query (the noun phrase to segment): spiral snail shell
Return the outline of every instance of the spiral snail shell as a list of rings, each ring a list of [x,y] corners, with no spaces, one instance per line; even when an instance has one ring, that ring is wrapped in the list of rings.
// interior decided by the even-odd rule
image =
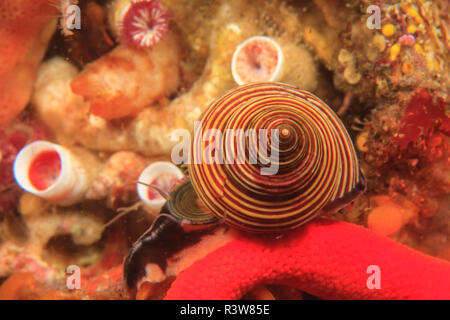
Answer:
[[[321,100],[312,94],[289,85],[278,83],[254,83],[236,88],[215,101],[206,111],[201,120],[202,128],[195,133],[191,150],[191,163],[189,167],[189,175],[195,192],[210,212],[230,225],[242,230],[256,232],[281,232],[300,226],[325,211],[334,211],[349,203],[365,189],[365,181],[360,172],[357,157],[350,137],[337,115]],[[205,152],[212,140],[220,139],[224,142],[213,152]],[[219,137],[211,138],[215,132],[220,132]],[[277,170],[269,171],[275,165]]]

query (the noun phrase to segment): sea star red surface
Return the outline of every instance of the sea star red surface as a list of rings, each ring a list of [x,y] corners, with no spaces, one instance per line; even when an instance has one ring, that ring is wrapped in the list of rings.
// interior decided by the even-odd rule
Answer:
[[[179,274],[164,299],[239,299],[251,288],[260,283],[283,284],[296,287],[313,295],[327,299],[450,299],[450,263],[421,253],[387,238],[379,236],[364,228],[349,223],[320,219],[285,235],[280,239],[257,236],[241,235],[197,262]],[[367,268],[373,264],[380,268],[380,289],[368,289],[367,282],[372,273],[367,273]]]

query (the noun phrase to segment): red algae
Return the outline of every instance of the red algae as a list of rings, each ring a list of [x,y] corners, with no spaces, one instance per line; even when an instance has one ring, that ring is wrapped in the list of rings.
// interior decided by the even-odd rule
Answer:
[[[424,89],[422,89],[413,95],[406,107],[405,115],[401,121],[401,128],[397,140],[401,149],[405,149],[409,143],[418,143],[421,138],[429,135],[436,131],[440,131],[449,137],[450,133],[450,118],[445,114],[446,102],[440,98],[434,99],[430,92]]]

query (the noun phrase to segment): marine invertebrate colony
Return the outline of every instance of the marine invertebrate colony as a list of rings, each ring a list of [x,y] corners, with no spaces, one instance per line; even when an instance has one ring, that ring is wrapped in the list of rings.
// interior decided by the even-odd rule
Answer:
[[[173,93],[178,87],[180,80],[179,68],[180,52],[178,37],[172,33],[168,33],[163,39],[151,48],[143,50],[121,44],[108,53],[97,60],[87,65],[85,69],[71,82],[71,88],[74,93],[82,96],[90,102],[91,113],[106,119],[111,119],[134,116],[147,106],[159,99]],[[111,87],[118,88],[111,91]]]
[[[169,39],[171,31],[158,43],[148,50],[143,50],[120,45],[111,52],[87,66],[85,71],[91,75],[85,77],[83,72],[77,77],[77,68],[71,63],[58,57],[44,62],[41,67],[32,101],[32,107],[42,119],[60,138],[93,150],[110,151],[131,150],[148,156],[169,155],[176,142],[169,139],[178,128],[192,129],[193,123],[214,99],[235,86],[230,68],[234,50],[242,41],[255,34],[254,11],[248,9],[245,16],[240,17],[240,6],[221,3],[223,9],[219,10],[211,30],[202,27],[198,32],[202,33],[207,31],[201,50],[209,52],[208,60],[201,75],[187,92],[183,91],[165,107],[159,108],[157,103],[159,98],[170,97],[176,90],[172,85],[181,89],[187,84],[179,83],[182,79],[172,72],[175,67],[183,67],[179,63],[181,58],[179,46]],[[289,73],[284,74],[282,81],[313,92],[318,86],[318,70],[312,55],[305,46],[284,40],[283,47],[286,69]],[[90,102],[99,101],[98,108],[92,108],[92,113],[108,119],[137,115],[132,122],[123,122],[121,128],[89,114],[90,105],[82,102],[80,95]],[[84,78],[78,82],[78,88],[73,90],[66,84],[69,78]],[[227,25],[231,19],[241,29],[239,33],[222,27]],[[148,67],[140,57],[148,51],[147,59],[152,62],[153,68]],[[186,36],[198,29],[182,29]],[[186,14],[187,6],[177,6],[181,13]],[[190,3],[189,9],[196,15],[195,3]],[[99,70],[90,70],[89,66],[98,65]],[[106,82],[107,79],[120,79],[120,82]],[[170,45],[159,48],[166,40]],[[125,2],[129,0],[113,1],[113,4]],[[126,67],[132,63],[132,72]],[[159,90],[159,84],[168,90]],[[106,66],[114,64],[115,70]],[[126,98],[120,103],[120,96]],[[94,76],[98,74],[98,82]],[[153,98],[148,100],[150,94]]]

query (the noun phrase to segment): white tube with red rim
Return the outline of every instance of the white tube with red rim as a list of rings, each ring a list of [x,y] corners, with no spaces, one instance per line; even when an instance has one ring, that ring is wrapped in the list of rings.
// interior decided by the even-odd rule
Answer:
[[[70,205],[78,202],[83,199],[89,183],[88,174],[78,158],[68,149],[60,145],[44,141],[35,141],[22,149],[16,157],[13,169],[15,178],[18,184],[26,191],[49,201],[62,205]]]
[[[238,85],[242,85],[253,82],[270,82],[280,80],[283,75],[284,57],[283,50],[277,42],[271,38],[266,36],[254,36],[247,39],[237,46],[233,55],[231,68],[233,77],[235,81]]]
[[[137,184],[137,191],[140,198],[144,203],[146,210],[152,213],[159,213],[159,212],[167,200],[155,190],[146,185],[153,185],[165,192],[169,192],[184,176],[183,172],[175,165],[173,163],[165,161],[158,161],[149,165],[141,174],[139,178],[139,182],[143,182]]]

